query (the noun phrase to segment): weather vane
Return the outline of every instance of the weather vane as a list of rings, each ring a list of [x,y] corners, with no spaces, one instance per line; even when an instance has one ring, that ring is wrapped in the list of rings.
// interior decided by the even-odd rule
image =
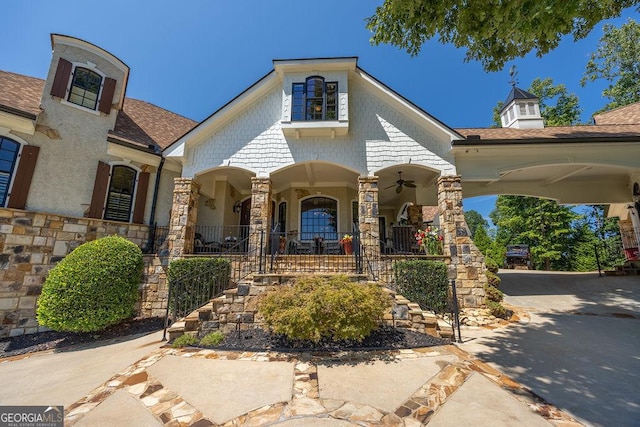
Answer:
[[[516,65],[514,65],[510,68],[509,73],[509,74],[511,78],[510,83],[513,86],[511,87],[515,87],[518,82],[517,81],[517,75],[518,73],[516,69]]]

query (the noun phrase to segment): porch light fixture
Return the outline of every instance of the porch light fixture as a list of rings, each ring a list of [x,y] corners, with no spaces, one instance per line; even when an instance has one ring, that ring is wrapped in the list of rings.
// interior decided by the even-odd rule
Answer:
[[[236,213],[240,213],[241,209],[242,209],[242,205],[240,201],[236,201],[234,205],[233,206],[233,212]]]

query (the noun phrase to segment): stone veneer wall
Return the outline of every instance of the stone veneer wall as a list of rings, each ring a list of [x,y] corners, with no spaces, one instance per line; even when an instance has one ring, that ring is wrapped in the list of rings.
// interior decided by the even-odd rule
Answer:
[[[460,176],[443,176],[438,179],[438,206],[440,218],[440,225],[443,232],[444,244],[444,256],[450,256],[449,273],[449,278],[455,280],[457,293],[463,307],[482,307],[485,303],[485,293],[484,286],[487,282],[485,271],[484,257],[477,248],[469,235],[462,207],[462,188]]]
[[[19,335],[38,332],[45,329],[37,324],[35,313],[37,300],[48,272],[69,253],[84,242],[115,234],[125,237],[140,246],[147,242],[150,227],[144,225],[114,222],[11,209],[0,208],[0,337]],[[141,288],[143,299],[140,304],[140,315],[160,315],[163,299],[166,295],[165,277],[162,268],[167,262],[152,256],[146,256],[145,283]]]

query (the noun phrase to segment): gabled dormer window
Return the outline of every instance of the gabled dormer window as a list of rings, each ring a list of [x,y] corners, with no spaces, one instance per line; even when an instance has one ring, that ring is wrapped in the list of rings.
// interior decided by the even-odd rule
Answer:
[[[68,105],[79,106],[96,114],[100,112],[110,115],[116,86],[116,80],[105,76],[95,68],[95,64],[90,63],[82,64],[72,63],[60,57],[50,94],[56,97],[61,98],[62,102]]]
[[[338,115],[337,108],[338,82],[325,82],[325,79],[319,76],[311,76],[306,79],[304,83],[293,83],[292,92],[292,121],[315,120],[337,120]]]
[[[69,92],[68,101],[70,102],[92,110],[96,109],[102,81],[102,76],[95,72],[86,68],[76,66],[73,75]]]

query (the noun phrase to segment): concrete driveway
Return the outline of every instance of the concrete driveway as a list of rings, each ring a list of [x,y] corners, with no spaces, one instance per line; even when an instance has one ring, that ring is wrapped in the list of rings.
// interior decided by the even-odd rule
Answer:
[[[501,287],[505,294],[505,302],[510,305],[527,308],[530,318],[529,322],[489,332],[480,329],[463,331],[463,343],[461,347],[520,382],[537,394],[587,425],[618,426],[640,426],[640,291],[640,277],[598,277],[598,273],[555,273],[516,271],[500,271]]]

